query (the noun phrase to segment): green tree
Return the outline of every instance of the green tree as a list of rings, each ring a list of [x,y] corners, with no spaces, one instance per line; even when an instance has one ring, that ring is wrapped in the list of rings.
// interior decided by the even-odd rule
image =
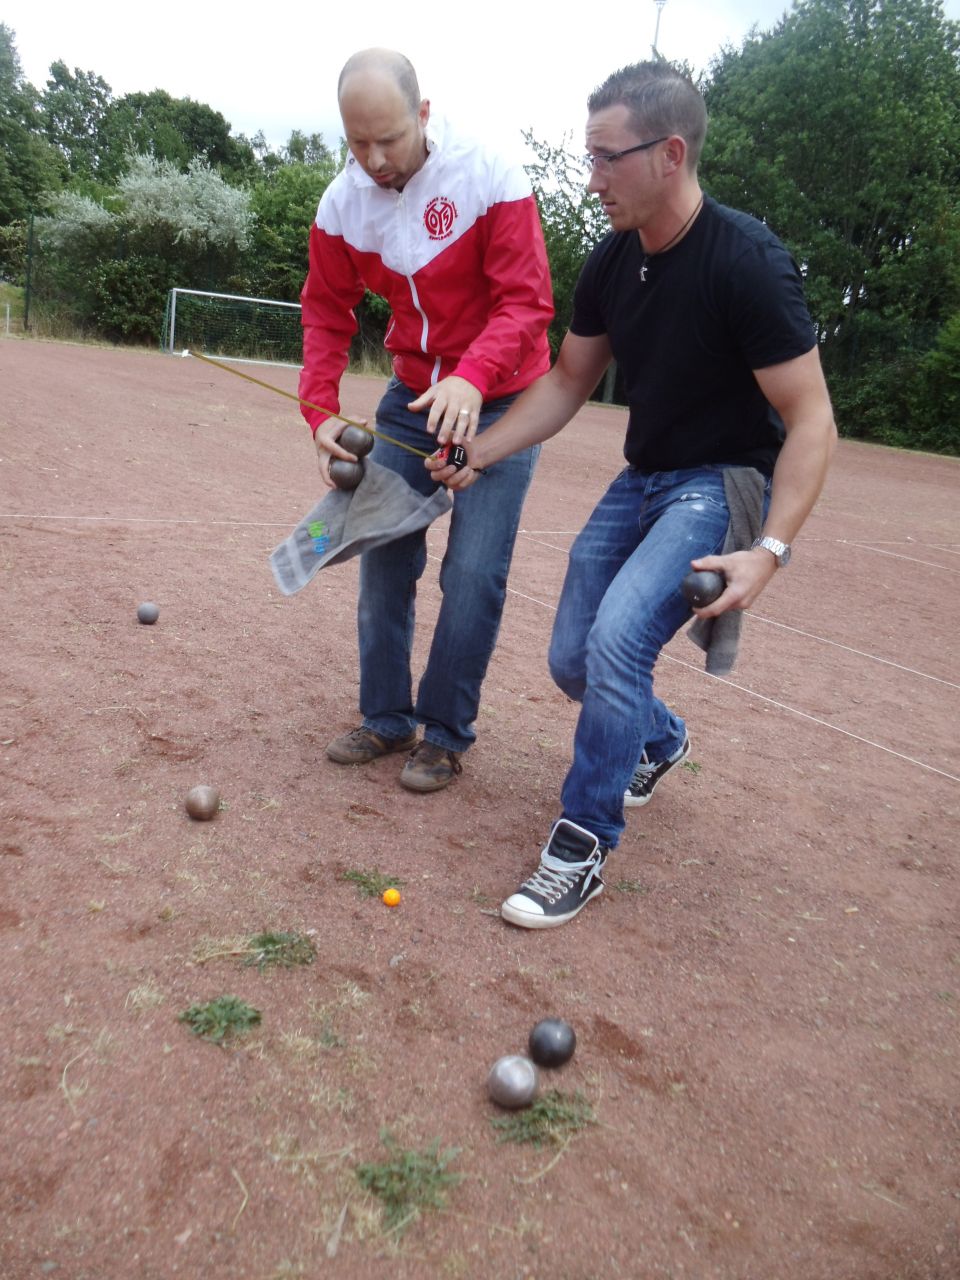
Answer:
[[[910,444],[929,450],[960,455],[960,312],[956,312],[943,325],[933,346],[920,361],[909,389],[909,399],[914,408],[912,430],[909,439],[891,434],[891,443]]]
[[[841,428],[847,434],[886,439],[915,412],[904,393],[945,319],[960,307],[960,27],[944,19],[940,0],[800,0],[772,31],[751,36],[740,49],[725,49],[713,64],[704,87],[711,123],[701,169],[705,187],[720,200],[765,219],[790,246],[801,265]]]
[[[40,301],[68,309],[77,327],[90,326],[117,340],[155,341],[160,331],[163,303],[168,289],[174,285],[237,292],[244,253],[249,246],[253,222],[247,193],[229,185],[201,159],[193,159],[185,174],[171,161],[142,155],[130,157],[108,206],[71,190],[58,196],[53,215],[37,222],[42,254],[36,289]]]
[[[320,166],[335,165],[335,157],[327,146],[321,134],[316,133],[309,135],[295,129],[291,133],[285,148],[285,159],[286,163]]]
[[[554,354],[558,351],[572,315],[574,288],[585,258],[591,249],[609,229],[609,224],[597,200],[587,192],[588,175],[584,161],[572,151],[572,139],[566,138],[559,147],[536,140],[528,131],[524,139],[537,157],[536,161],[525,166],[537,200],[550,266],[556,315],[549,329],[550,346]]]
[[[38,110],[39,96],[33,86],[24,80],[13,30],[0,22],[0,227],[26,218],[31,211],[47,208],[45,193],[56,191],[61,185],[62,166],[56,150],[40,135]]]
[[[97,74],[75,68],[73,74],[63,61],[55,61],[50,68],[50,75],[42,97],[40,114],[45,135],[64,157],[70,174],[92,176],[99,174],[104,144],[103,126],[111,99],[111,87]]]
[[[169,161],[185,172],[194,158],[200,158],[230,181],[241,182],[255,173],[255,158],[249,142],[231,137],[229,124],[221,114],[206,104],[187,98],[174,98],[164,90],[155,90],[148,93],[132,93],[112,102],[105,116],[103,128],[106,154],[99,175],[108,181],[116,181],[123,169],[126,157],[132,153],[153,155],[157,160]]]
[[[297,301],[307,272],[309,230],[315,218],[320,197],[336,175],[337,167],[329,152],[327,158],[319,164],[295,163],[284,164],[255,183],[250,192],[250,206],[256,220],[253,236],[253,252],[249,255],[251,283],[258,295],[288,301]]]

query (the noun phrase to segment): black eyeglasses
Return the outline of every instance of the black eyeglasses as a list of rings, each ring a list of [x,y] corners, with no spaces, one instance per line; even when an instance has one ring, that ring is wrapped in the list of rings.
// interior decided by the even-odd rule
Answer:
[[[587,153],[583,158],[588,167],[602,173],[610,173],[615,162],[630,154],[646,150],[666,140],[669,135],[664,136],[606,155],[594,155]]]

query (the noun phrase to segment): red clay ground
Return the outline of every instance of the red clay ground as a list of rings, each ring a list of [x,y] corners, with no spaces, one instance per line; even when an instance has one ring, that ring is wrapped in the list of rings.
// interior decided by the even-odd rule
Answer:
[[[630,822],[603,896],[570,927],[537,935],[506,927],[495,907],[535,865],[567,764],[576,709],[550,684],[544,656],[569,541],[618,465],[624,414],[589,408],[545,452],[526,508],[500,644],[485,687],[478,741],[455,788],[423,798],[398,788],[398,759],[347,771],[324,760],[325,741],[356,718],[355,563],[324,573],[296,598],[278,597],[265,557],[318,496],[311,446],[293,405],[198,363],[141,353],[11,340],[0,344],[0,646],[2,1041],[0,1045],[0,1277],[76,1280],[279,1280],[283,1277],[669,1277],[705,1280],[952,1280],[960,1274],[957,1102],[960,963],[957,922],[960,471],[955,461],[846,444],[794,557],[748,620],[733,681],[706,678],[693,645],[679,635],[661,666],[660,689],[689,718],[694,756]],[[546,1013],[568,1017],[580,1034],[576,1058],[550,1083],[588,1096],[598,1120],[561,1151],[496,1143],[485,1071]],[[404,1148],[460,1147],[448,1207],[387,1238],[353,1169],[386,1158],[382,1128]],[[312,967],[264,971],[201,953],[266,928],[311,931],[318,957]],[[222,1050],[191,1035],[176,1016],[189,1005],[230,992],[262,1010],[262,1026]],[[361,896],[344,872],[375,869],[405,882],[398,910]],[[192,823],[181,807],[188,787],[215,782],[227,806],[211,824]],[[421,587],[419,635],[427,635],[437,604],[436,562]],[[379,384],[349,380],[344,407],[371,412]],[[147,598],[161,606],[156,627],[138,626],[134,609]],[[265,375],[293,390],[293,370]]]

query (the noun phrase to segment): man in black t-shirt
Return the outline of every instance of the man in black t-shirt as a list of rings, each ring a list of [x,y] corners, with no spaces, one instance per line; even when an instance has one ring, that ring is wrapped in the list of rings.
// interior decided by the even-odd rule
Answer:
[[[614,480],[573,545],[551,642],[550,673],[568,695],[581,702],[572,763],[561,792],[561,808],[535,872],[502,906],[502,916],[516,926],[542,928],[564,924],[601,890],[603,864],[624,830],[624,806],[646,804],[660,780],[690,752],[685,723],[653,693],[653,671],[659,652],[692,613],[679,587],[690,567],[722,572],[728,585],[713,605],[694,611],[705,620],[749,607],[790,555],[790,545],[819,495],[837,435],[798,268],[786,249],[762,223],[703,196],[696,168],[707,125],[703,99],[689,82],[664,63],[645,63],[616,71],[589,99],[586,135],[591,169],[589,189],[599,197],[613,229],[589,256],[578,282],[571,325],[553,369],[527,389],[499,423],[469,444],[467,468],[457,472],[439,460],[426,465],[454,491],[474,483],[479,470],[558,432],[584,404],[613,357],[622,372],[630,410],[624,449],[627,466]],[[756,494],[754,522],[764,535],[741,549],[727,549],[744,513],[730,511],[731,492]]]

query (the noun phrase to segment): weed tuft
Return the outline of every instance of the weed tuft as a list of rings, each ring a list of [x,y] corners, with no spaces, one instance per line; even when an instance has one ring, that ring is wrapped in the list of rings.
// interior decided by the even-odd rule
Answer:
[[[646,895],[650,890],[640,880],[623,878],[611,886],[615,892],[640,895]]]
[[[463,1175],[449,1171],[448,1167],[461,1152],[458,1148],[439,1149],[439,1138],[422,1152],[400,1148],[391,1133],[383,1131],[380,1139],[392,1157],[385,1162],[360,1164],[354,1171],[362,1187],[381,1200],[384,1224],[388,1233],[400,1234],[425,1210],[445,1208],[446,1203],[446,1189],[460,1183]]]
[[[192,1005],[178,1016],[179,1021],[187,1023],[195,1036],[221,1043],[230,1034],[243,1034],[261,1021],[261,1012],[235,996],[225,995],[206,1003]]]
[[[356,884],[360,895],[364,897],[380,897],[387,888],[400,888],[405,884],[403,880],[381,874],[377,868],[370,870],[350,870],[342,873],[340,879]]]
[[[315,958],[316,952],[314,945],[310,938],[298,933],[266,931],[250,937],[247,944],[249,954],[242,960],[245,965],[256,965],[261,972],[268,966],[290,967],[311,964]]]
[[[530,1106],[510,1116],[491,1118],[491,1125],[500,1132],[497,1142],[530,1143],[538,1147],[548,1144],[562,1144],[578,1131],[596,1122],[592,1106],[580,1091],[570,1095],[554,1089],[538,1099]]]

